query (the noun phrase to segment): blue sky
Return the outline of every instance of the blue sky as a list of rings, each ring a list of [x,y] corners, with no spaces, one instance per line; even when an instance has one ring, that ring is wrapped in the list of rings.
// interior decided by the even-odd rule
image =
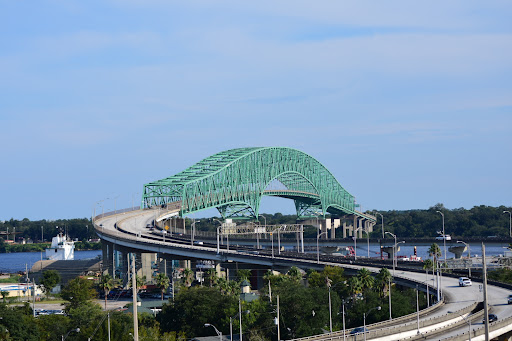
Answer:
[[[441,202],[449,209],[462,207],[512,205],[512,23],[512,4],[507,1],[430,1],[421,2],[399,1],[375,2],[349,1],[261,1],[47,1],[29,2],[0,0],[0,194],[0,219],[47,219],[89,217],[101,199],[106,210],[128,207],[139,200],[142,184],[175,174],[207,156],[226,149],[253,146],[284,146],[300,149],[322,162],[365,209],[424,209]],[[293,202],[264,198],[262,211],[293,213]]]

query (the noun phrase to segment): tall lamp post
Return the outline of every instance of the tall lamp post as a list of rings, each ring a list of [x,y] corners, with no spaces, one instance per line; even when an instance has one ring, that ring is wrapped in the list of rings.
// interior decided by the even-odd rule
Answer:
[[[512,213],[509,211],[503,211],[503,213],[508,213],[509,215],[509,232],[511,238],[512,236]]]
[[[455,313],[461,317],[468,325],[469,326],[468,335],[468,340],[471,341],[471,320],[469,319],[469,315],[466,317],[463,316],[458,313],[458,312],[449,311],[446,313]]]
[[[377,307],[372,308],[367,312],[363,314],[363,319],[364,323],[363,328],[364,340],[366,341],[366,336],[367,332],[366,327],[366,317],[371,311],[376,310],[381,310],[381,306],[377,306]]]
[[[75,332],[79,333],[80,332],[80,328],[77,328],[73,329],[67,332],[66,334],[61,336],[61,340],[63,341],[67,338],[70,333],[74,331]]]
[[[374,213],[377,214],[381,216],[382,224],[382,238],[386,237],[383,235],[385,235],[384,230],[384,222],[383,215],[381,213],[377,212]]]
[[[238,317],[239,317],[239,323],[240,331],[239,340],[241,341],[243,340],[242,335],[242,315],[241,306],[241,302],[239,299],[239,312],[235,315],[236,316],[230,317],[230,341],[233,341],[232,322],[232,321]],[[249,312],[251,311],[247,310],[242,313],[248,314],[251,313]]]
[[[213,325],[209,323],[205,323],[204,326],[205,327],[213,327],[215,331],[219,337],[219,340],[222,341],[222,332],[221,332]]]
[[[468,256],[471,263],[470,264],[468,268],[468,277],[471,277],[471,266],[472,264],[470,252],[470,248],[469,244],[468,244],[463,241],[457,241],[457,243],[463,243],[467,248],[468,252]]]
[[[199,220],[197,221],[194,219],[194,220],[191,227],[191,244],[192,246],[194,242],[195,228],[195,224],[198,222],[200,222]]]
[[[334,332],[333,331],[332,324],[332,315],[331,296],[331,289],[335,287],[340,284],[345,284],[345,282],[338,282],[333,285],[331,285],[331,280],[327,278],[326,277],[326,282],[328,287],[329,311],[330,333]],[[344,314],[344,309],[343,312]]]
[[[321,235],[326,234],[327,234],[327,231],[323,232],[317,235],[317,264],[319,264],[319,240]]]
[[[391,235],[394,239],[395,242],[393,248],[393,261],[392,259],[393,265],[393,277],[395,274],[395,266],[396,250],[395,250],[397,242],[396,241],[396,235],[388,231],[386,231],[385,234],[387,234]]]
[[[440,214],[441,214],[442,218],[442,229],[444,248],[444,260],[446,266],[446,242],[445,227],[445,223],[444,214],[440,211],[435,211]]]
[[[354,237],[354,259],[356,262],[357,258],[357,231],[361,229],[361,227],[359,227],[355,229],[354,232],[353,239]]]
[[[220,226],[218,227],[217,228],[217,254],[221,253],[220,252],[220,228],[221,228],[223,223],[219,220],[214,218],[213,220],[219,222]]]

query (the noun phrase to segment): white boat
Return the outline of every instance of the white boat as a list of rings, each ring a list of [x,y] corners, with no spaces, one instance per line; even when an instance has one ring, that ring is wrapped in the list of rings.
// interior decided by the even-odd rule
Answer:
[[[52,238],[52,242],[51,247],[46,249],[46,259],[51,260],[74,260],[74,250],[75,246],[73,241],[68,241],[66,236],[60,233],[58,235]]]

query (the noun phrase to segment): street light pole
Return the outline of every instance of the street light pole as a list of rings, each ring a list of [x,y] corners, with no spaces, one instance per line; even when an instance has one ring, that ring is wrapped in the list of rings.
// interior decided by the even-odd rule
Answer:
[[[471,277],[471,267],[472,263],[470,253],[470,248],[469,244],[466,243],[462,241],[457,241],[457,243],[462,243],[467,247],[468,251],[468,256],[471,263],[470,264],[468,268],[468,277]]]
[[[385,235],[384,230],[384,222],[383,215],[380,213],[378,212],[374,212],[377,214],[381,216],[382,224],[382,237],[384,240],[384,233]]]
[[[218,227],[217,228],[217,254],[221,253],[220,252],[220,228],[221,228],[223,223],[219,220],[214,218],[213,220],[219,222],[220,226]]]
[[[321,235],[326,234],[327,234],[327,231],[323,232],[317,235],[317,264],[319,264],[319,239]]]
[[[511,238],[512,236],[512,213],[509,211],[503,211],[503,213],[509,213],[509,232]]]
[[[197,221],[194,219],[193,223],[192,221],[191,232],[191,244],[192,246],[194,242],[195,226],[196,222],[200,222],[201,221]]]
[[[353,239],[354,237],[354,261],[358,260],[357,259],[357,242],[356,244],[357,238],[357,231],[361,229],[361,227],[359,227],[355,229],[354,232]]]
[[[442,226],[444,249],[444,257],[445,267],[446,265],[446,243],[445,226],[445,221],[443,212],[439,211],[435,211],[440,214],[441,214],[442,218]]]
[[[387,231],[384,233],[391,235],[394,239],[395,243],[393,247],[393,261],[392,259],[393,265],[393,277],[395,274],[395,266],[396,250],[395,250],[397,242],[396,241],[396,235],[388,231]]]
[[[364,340],[366,341],[366,333],[367,335],[366,328],[366,316],[372,311],[376,309],[377,310],[381,310],[381,306],[376,306],[378,307],[371,308],[368,312],[363,314],[363,318],[364,322],[363,328]]]
[[[205,327],[213,327],[215,331],[219,337],[219,340],[222,341],[222,332],[221,332],[213,325],[209,323],[205,323],[204,326]]]

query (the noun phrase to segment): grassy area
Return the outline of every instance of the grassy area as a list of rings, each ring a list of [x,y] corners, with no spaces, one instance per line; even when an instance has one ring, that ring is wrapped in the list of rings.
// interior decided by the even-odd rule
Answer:
[[[15,274],[11,274],[9,278],[6,278],[0,279],[0,283],[18,283],[21,276],[22,275]]]

